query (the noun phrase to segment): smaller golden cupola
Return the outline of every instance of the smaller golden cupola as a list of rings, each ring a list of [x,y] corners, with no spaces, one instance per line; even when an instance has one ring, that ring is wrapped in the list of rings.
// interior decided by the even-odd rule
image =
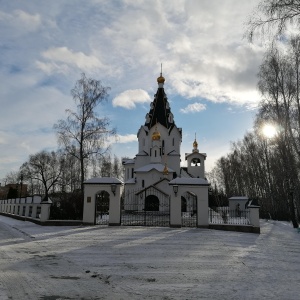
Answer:
[[[198,148],[198,144],[196,140],[196,138],[193,143],[193,148],[195,149],[196,148],[197,149]]]
[[[157,125],[156,124],[155,130],[152,135],[152,139],[153,141],[156,140],[160,140],[161,135],[160,134],[157,129]]]
[[[196,138],[196,132],[195,135],[195,139],[193,143],[193,152],[199,152],[198,148],[198,144]]]
[[[167,165],[165,162],[165,166],[163,171],[163,175],[168,175],[169,174],[168,171]]]

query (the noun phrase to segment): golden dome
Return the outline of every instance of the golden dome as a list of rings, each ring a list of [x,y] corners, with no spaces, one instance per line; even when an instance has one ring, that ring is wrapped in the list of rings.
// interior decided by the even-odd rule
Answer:
[[[163,172],[163,175],[168,175],[168,170],[166,162],[165,165]]]
[[[157,126],[156,125],[155,130],[152,135],[152,140],[160,140],[161,135],[160,134],[157,130]]]
[[[161,75],[157,78],[157,82],[160,83],[164,83],[165,82],[165,78],[162,76],[162,72]]]

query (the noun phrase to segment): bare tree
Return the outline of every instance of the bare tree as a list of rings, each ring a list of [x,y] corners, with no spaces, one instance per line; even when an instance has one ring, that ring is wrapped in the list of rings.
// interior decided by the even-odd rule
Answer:
[[[252,41],[255,34],[261,33],[265,36],[267,34],[275,35],[275,37],[281,35],[285,30],[288,24],[300,24],[300,0],[262,0],[259,4],[254,11],[252,15],[247,23],[247,28],[246,35],[249,40]]]
[[[30,155],[28,162],[26,162],[21,166],[20,170],[24,176],[27,181],[33,180],[41,182],[44,188],[45,197],[44,197],[43,201],[47,201],[49,196],[49,192],[52,187],[60,180],[64,162],[62,158],[55,152],[49,152],[43,151],[34,155]]]
[[[80,164],[79,160],[75,158],[75,157],[64,151],[63,151],[61,155],[65,156],[64,163],[64,167],[62,171],[62,177],[60,182],[61,186],[61,191],[64,192],[73,192],[76,190],[80,190],[81,188],[80,168]]]
[[[5,185],[8,184],[16,184],[19,180],[20,175],[19,172],[16,172],[12,171],[8,173],[7,173],[4,179],[3,179],[5,183]]]
[[[280,129],[277,136],[276,151],[278,157],[277,161],[282,165],[281,173],[288,182],[282,185],[282,189],[285,190],[285,196],[289,210],[291,219],[294,227],[298,227],[297,220],[297,215],[296,208],[297,204],[294,198],[289,196],[291,187],[290,180],[293,179],[294,184],[298,185],[300,172],[299,165],[300,153],[299,134],[300,130],[299,126],[300,122],[299,115],[300,115],[299,94],[299,64],[300,52],[298,49],[299,37],[295,37],[290,40],[288,51],[286,52],[280,51],[274,43],[272,48],[267,52],[259,73],[259,90],[261,91],[263,98],[257,119],[261,122],[271,121],[275,123]],[[277,178],[281,175],[278,172]]]
[[[115,155],[114,156],[113,165],[113,169],[112,176],[119,179],[123,180],[124,175],[123,172],[124,174],[123,168],[124,168],[120,159]]]
[[[108,155],[104,155],[101,159],[101,169],[100,173],[101,177],[111,177],[112,175],[113,169],[113,165],[112,163],[110,154],[106,154]]]
[[[69,109],[66,112],[68,116],[66,120],[60,120],[53,126],[57,132],[59,143],[64,147],[66,151],[80,162],[81,188],[83,192],[83,184],[89,163],[92,157],[100,156],[107,152],[109,148],[108,142],[108,137],[115,134],[115,129],[109,129],[110,122],[107,117],[99,118],[96,112],[96,108],[98,104],[103,102],[107,99],[109,87],[103,87],[100,81],[86,77],[84,73],[83,73],[80,80],[77,81],[71,93],[77,106],[77,110],[73,111]]]

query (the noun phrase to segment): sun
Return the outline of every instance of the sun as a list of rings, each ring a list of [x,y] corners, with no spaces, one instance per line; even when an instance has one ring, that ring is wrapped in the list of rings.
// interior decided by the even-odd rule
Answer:
[[[274,126],[270,124],[265,124],[262,130],[262,131],[265,137],[269,138],[273,138],[277,133],[277,131],[275,127],[276,126]]]

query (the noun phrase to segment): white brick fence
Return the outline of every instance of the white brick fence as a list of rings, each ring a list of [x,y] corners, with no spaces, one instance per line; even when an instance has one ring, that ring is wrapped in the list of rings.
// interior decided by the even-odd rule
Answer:
[[[0,212],[1,214],[13,217],[20,219],[31,219],[32,221],[36,220],[40,222],[45,222],[49,219],[50,213],[51,200],[46,201],[42,201],[42,196],[36,195],[34,196],[27,197],[12,199],[0,200]]]

